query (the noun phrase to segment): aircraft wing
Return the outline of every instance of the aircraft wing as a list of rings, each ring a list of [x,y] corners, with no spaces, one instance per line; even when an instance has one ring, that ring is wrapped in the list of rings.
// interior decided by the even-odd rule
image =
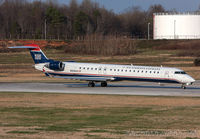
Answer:
[[[98,81],[96,82],[100,81],[98,82],[105,81],[113,81],[116,79],[112,77],[86,77],[72,76],[53,76],[51,77],[66,79],[82,80],[89,81]]]

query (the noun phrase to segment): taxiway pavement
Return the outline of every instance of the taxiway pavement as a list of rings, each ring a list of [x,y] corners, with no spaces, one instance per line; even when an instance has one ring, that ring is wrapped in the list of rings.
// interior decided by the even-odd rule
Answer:
[[[28,92],[59,93],[82,94],[107,94],[128,95],[136,95],[157,96],[185,96],[200,97],[200,81],[196,81],[194,85],[188,86],[185,90],[180,88],[180,84],[175,85],[173,84],[165,84],[160,86],[158,83],[140,82],[113,82],[108,84],[108,87],[100,87],[100,84],[96,84],[96,87],[93,88],[87,87],[87,83],[0,83],[0,92]]]

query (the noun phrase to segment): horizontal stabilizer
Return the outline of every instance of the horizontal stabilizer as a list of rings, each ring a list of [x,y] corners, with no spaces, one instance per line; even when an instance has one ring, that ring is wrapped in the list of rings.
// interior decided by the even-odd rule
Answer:
[[[21,48],[30,49],[34,49],[38,47],[32,46],[13,46],[11,47],[7,47],[10,48],[17,48],[15,49]]]

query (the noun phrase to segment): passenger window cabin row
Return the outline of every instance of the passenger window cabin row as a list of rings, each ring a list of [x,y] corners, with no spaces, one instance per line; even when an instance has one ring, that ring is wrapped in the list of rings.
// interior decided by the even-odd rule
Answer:
[[[142,73],[149,73],[152,74],[150,73],[154,74],[152,73],[157,74],[161,73],[158,71],[150,71],[144,70],[146,71],[142,70],[131,70],[117,69],[110,69],[110,71],[114,71],[117,72],[115,71],[120,72],[127,72],[131,73],[129,72]],[[95,71],[100,70],[104,69],[102,70],[107,71],[107,69],[103,68],[105,69],[101,68],[92,68],[86,67],[88,68],[84,67],[79,67],[80,71],[81,69],[86,70],[95,70],[93,71],[97,70]]]

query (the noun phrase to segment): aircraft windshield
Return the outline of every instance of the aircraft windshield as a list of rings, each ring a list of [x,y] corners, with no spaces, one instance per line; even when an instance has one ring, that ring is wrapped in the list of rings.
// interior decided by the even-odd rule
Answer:
[[[186,72],[182,71],[175,71],[175,74],[186,74]]]

